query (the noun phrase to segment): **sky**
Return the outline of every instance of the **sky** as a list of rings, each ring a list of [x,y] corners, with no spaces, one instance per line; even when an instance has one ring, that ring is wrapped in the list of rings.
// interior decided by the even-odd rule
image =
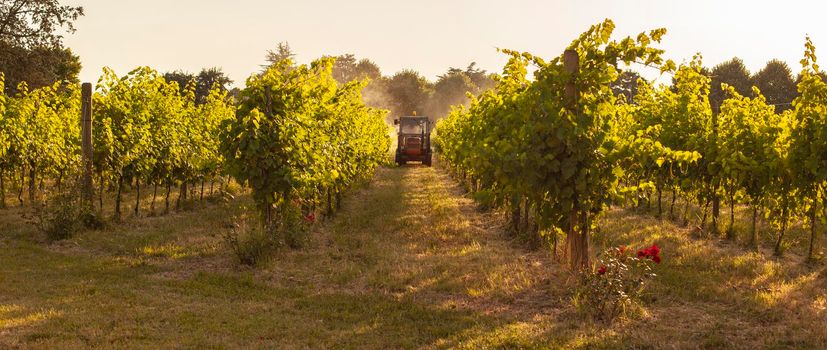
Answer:
[[[68,0],[61,3],[84,6],[86,15],[76,22],[76,33],[66,35],[64,43],[80,56],[83,66],[80,80],[95,82],[106,65],[122,75],[139,66],[150,66],[162,72],[180,70],[197,73],[203,67],[221,67],[241,88],[248,76],[259,70],[267,50],[275,48],[279,42],[288,42],[302,64],[321,56],[350,53],[376,62],[386,76],[407,68],[416,70],[432,80],[451,67],[466,67],[471,61],[490,72],[499,72],[506,58],[495,49],[502,48],[524,51],[547,58],[558,56],[570,42],[591,25],[610,17],[616,24],[615,38],[619,38],[656,28],[667,28],[667,33],[660,47],[666,50],[666,56],[679,63],[689,61],[695,53],[702,53],[706,66],[712,66],[736,56],[743,59],[750,72],[760,70],[768,60],[776,58],[786,61],[796,74],[800,69],[799,61],[803,54],[805,36],[809,34],[818,49],[821,42],[827,51],[827,2],[790,0],[784,1],[744,1],[706,0],[684,1],[655,0],[505,1],[481,0],[349,0],[345,1],[215,0]],[[657,72],[639,68],[646,77],[657,78]]]

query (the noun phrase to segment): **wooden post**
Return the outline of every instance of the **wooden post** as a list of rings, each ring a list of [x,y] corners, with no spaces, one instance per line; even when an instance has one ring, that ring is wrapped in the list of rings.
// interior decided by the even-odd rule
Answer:
[[[93,165],[92,160],[93,155],[92,134],[92,83],[82,83],[82,106],[81,127],[83,172],[82,185],[82,193],[84,204],[91,209],[93,206],[93,194],[94,192],[92,180]]]
[[[575,49],[567,49],[563,55],[563,65],[567,73],[571,74],[571,78],[565,87],[565,93],[567,106],[572,112],[577,113],[577,90],[575,82],[575,77],[579,71],[579,57]]]
[[[567,235],[569,263],[571,270],[583,270],[588,268],[590,259],[589,252],[589,223],[588,216],[589,211],[582,208],[575,208],[568,216],[569,223]],[[567,108],[576,115],[579,113],[578,102],[578,92],[576,82],[577,75],[579,72],[579,57],[577,51],[572,49],[567,49],[563,55],[563,65],[565,70],[569,75],[569,80],[565,87],[565,103]]]

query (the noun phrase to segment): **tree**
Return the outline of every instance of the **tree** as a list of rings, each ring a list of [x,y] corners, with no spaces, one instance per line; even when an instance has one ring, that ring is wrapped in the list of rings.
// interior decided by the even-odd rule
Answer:
[[[366,79],[377,80],[382,78],[381,70],[377,64],[372,61],[368,59],[362,59],[357,63],[355,67],[354,76],[358,79]]]
[[[187,86],[195,81],[195,75],[191,73],[180,70],[177,70],[172,72],[168,72],[164,74],[164,79],[169,83],[175,82],[178,85],[179,91],[183,93],[187,88]]]
[[[6,200],[6,188],[5,177],[7,169],[15,165],[12,159],[7,157],[11,147],[12,135],[15,126],[6,115],[6,108],[7,100],[5,94],[0,93],[0,209],[5,209],[7,205]],[[2,73],[0,73],[0,91],[4,91],[4,78]]]
[[[293,61],[296,55],[291,48],[288,42],[279,42],[274,50],[268,50],[265,56],[265,60],[268,64],[262,65],[264,71],[275,65],[288,59]],[[285,69],[289,69],[291,67],[285,67]]]
[[[0,72],[5,73],[6,79],[5,92],[10,95],[16,94],[19,83],[25,81],[30,89],[35,89],[50,86],[56,82],[79,83],[78,76],[81,69],[80,59],[70,49],[55,47],[43,47],[27,48],[0,42]]]
[[[752,78],[753,83],[762,93],[766,98],[768,104],[775,105],[775,111],[779,113],[792,108],[792,100],[797,96],[796,84],[793,78],[791,70],[785,62],[775,59],[768,62],[764,68],[755,74]]]
[[[492,86],[493,82],[483,70],[479,70],[475,68],[475,63],[471,63],[466,70],[455,68],[449,68],[445,74],[439,76],[436,83],[434,85],[433,94],[429,102],[427,113],[435,119],[440,119],[448,114],[453,106],[466,105],[470,102],[468,92],[475,96],[479,95],[482,91],[486,90]],[[478,86],[475,80],[485,87]]]
[[[220,68],[214,67],[212,68],[205,68],[197,75],[180,70],[164,73],[164,79],[169,83],[173,82],[177,83],[179,90],[182,94],[186,92],[190,84],[194,84],[195,101],[197,105],[201,105],[205,103],[213,87],[217,88],[222,92],[228,91],[227,86],[233,82]]]
[[[73,84],[62,87],[60,83],[36,89],[29,90],[25,82],[20,84],[18,91],[10,100],[7,106],[5,115],[0,116],[9,146],[5,159],[0,159],[0,165],[7,167],[16,166],[21,168],[21,176],[28,174],[29,200],[34,203],[39,197],[37,183],[45,178],[55,179],[58,186],[72,164],[77,164],[79,147],[79,124],[76,119],[80,112],[80,88]]]
[[[355,56],[352,54],[343,54],[345,55],[336,56],[332,71],[333,77],[339,84],[343,84],[349,82],[353,80],[358,79],[356,75],[356,70],[357,64]]]
[[[336,60],[333,66],[333,77],[340,85],[355,80],[363,80],[367,79],[373,81],[382,79],[381,70],[377,64],[368,59],[361,59],[358,62],[353,54],[345,54],[334,57]]]
[[[405,115],[409,115],[415,112],[421,113],[425,111],[432,89],[432,85],[423,77],[418,72],[411,70],[404,70],[397,73],[387,81],[387,93],[390,99],[391,109],[391,113],[393,117]]]
[[[470,79],[477,88],[477,92],[474,94],[478,94],[484,91],[491,89],[495,86],[495,81],[493,80],[491,75],[487,73],[487,71],[476,68],[476,62],[471,62],[464,72]]]
[[[721,86],[722,83],[732,86],[740,95],[750,97],[752,92],[751,90],[752,84],[749,72],[743,62],[740,58],[735,57],[730,60],[720,63],[711,70],[711,78],[710,95],[709,99],[712,107],[713,113],[717,114],[726,96],[724,91]]]
[[[60,47],[63,37],[58,31],[64,27],[70,33],[75,31],[73,22],[84,14],[83,7],[63,6],[56,0],[7,0],[0,3],[0,42],[29,48],[42,46],[49,47]]]
[[[195,77],[196,83],[195,94],[196,104],[201,105],[205,103],[212,89],[215,88],[219,89],[222,93],[227,91],[227,86],[233,82],[223,71],[220,67],[213,67],[211,68],[205,68]]]
[[[362,59],[355,65],[354,75],[355,79],[362,80],[369,80],[368,84],[362,90],[362,98],[366,105],[371,107],[389,110],[391,107],[390,99],[387,92],[387,87],[388,79],[382,76],[381,70],[377,64],[368,59]]]
[[[624,96],[626,101],[632,103],[634,102],[634,98],[637,94],[638,86],[638,80],[643,78],[636,72],[629,70],[625,70],[621,72],[616,81],[611,84],[611,88],[615,96]]]

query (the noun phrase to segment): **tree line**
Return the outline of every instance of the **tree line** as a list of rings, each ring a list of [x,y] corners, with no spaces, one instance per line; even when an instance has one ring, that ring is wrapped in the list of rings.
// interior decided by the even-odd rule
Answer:
[[[725,91],[720,88],[721,84],[727,84],[732,87],[743,96],[754,97],[752,87],[757,87],[770,105],[774,106],[777,113],[792,109],[792,101],[798,96],[797,85],[801,82],[802,74],[794,75],[787,63],[777,59],[773,59],[767,62],[765,66],[755,73],[750,73],[740,58],[735,57],[710,68],[705,66],[700,68],[700,73],[711,80],[710,103],[716,113],[720,111],[723,101],[727,97]],[[635,103],[639,79],[644,79],[634,70],[627,69],[622,71],[615,82],[611,86],[616,95],[622,95],[629,103]],[[827,78],[827,74],[823,72],[816,73],[823,78]]]
[[[352,54],[334,55],[333,78],[341,84],[354,80],[369,80],[363,91],[363,98],[369,106],[388,110],[390,118],[416,113],[428,116],[435,120],[446,116],[452,106],[470,103],[467,94],[477,95],[493,87],[494,83],[489,73],[479,67],[473,62],[464,68],[449,68],[445,73],[440,75],[432,82],[413,69],[406,69],[391,75],[383,75],[380,67],[368,58],[358,59]],[[265,69],[271,64],[286,58],[295,59],[295,55],[288,43],[283,42],[267,53]]]

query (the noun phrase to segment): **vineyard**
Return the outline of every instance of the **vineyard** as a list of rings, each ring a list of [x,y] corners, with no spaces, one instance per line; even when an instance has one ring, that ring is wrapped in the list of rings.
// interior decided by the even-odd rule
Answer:
[[[613,38],[615,24],[608,19],[583,33],[559,56],[548,60],[528,53],[502,49],[509,60],[491,87],[455,106],[436,122],[434,166],[392,165],[392,126],[387,123],[390,111],[366,103],[371,79],[336,80],[337,58],[325,57],[300,65],[288,54],[250,76],[236,92],[216,83],[207,89],[194,80],[184,84],[145,66],[121,76],[107,67],[94,87],[63,81],[33,89],[23,82],[0,96],[0,267],[0,347],[9,348],[639,348],[821,348],[827,345],[827,283],[822,236],[827,220],[827,88],[810,37],[806,38],[796,97],[788,109],[769,101],[756,86],[747,94],[727,84],[715,87],[700,54],[679,65],[659,48],[667,30],[657,29],[620,39]],[[633,95],[617,94],[612,85],[629,66],[655,70],[667,84],[639,79]],[[724,97],[718,104],[711,97],[719,87]]]
[[[818,223],[824,216],[824,192],[827,181],[827,85],[819,76],[814,47],[808,37],[794,109],[778,114],[755,87],[751,97],[739,95],[732,87],[723,86],[728,97],[714,114],[709,101],[710,79],[702,73],[701,56],[679,66],[661,57],[664,52],[651,46],[660,42],[665,30],[656,30],[618,41],[610,40],[614,24],[609,20],[592,28],[572,43],[565,55],[547,62],[530,54],[506,51],[511,57],[495,89],[481,95],[467,108],[457,108],[437,126],[437,144],[455,175],[474,190],[487,192],[494,205],[513,213],[514,229],[534,240],[552,242],[556,254],[557,242],[565,238],[569,264],[574,268],[590,268],[588,242],[601,214],[610,206],[638,206],[656,199],[657,218],[666,216],[686,226],[693,222],[701,236],[722,236],[735,240],[735,206],[748,205],[752,214],[748,244],[757,249],[759,231],[756,224],[759,215],[767,219],[773,231],[764,233],[777,237],[773,253],[780,256],[786,248],[785,234],[791,222],[805,218],[810,231],[807,261],[817,259]],[[653,66],[674,76],[673,86],[652,86],[641,80],[634,104],[614,95],[609,84],[618,78],[618,63]],[[720,205],[729,202],[730,222],[723,228]],[[538,67],[533,81],[525,77],[529,64]],[[695,219],[686,214],[692,204],[702,212]],[[522,216],[534,225],[519,225]],[[675,208],[679,197],[684,208]]]
[[[125,184],[134,190],[134,216],[141,216],[142,184],[151,190],[149,214],[155,216],[160,186],[164,213],[169,213],[172,187],[179,188],[174,208],[179,209],[189,195],[204,201],[205,187],[209,182],[208,196],[214,193],[215,182],[226,185],[229,174],[240,183],[249,184],[267,227],[273,230],[312,215],[324,201],[331,210],[343,191],[355,183],[367,179],[386,158],[390,142],[382,111],[366,107],[361,100],[360,90],[364,83],[355,81],[339,88],[331,75],[333,59],[322,59],[309,66],[296,66],[289,59],[248,80],[248,87],[239,95],[239,111],[225,91],[213,87],[202,103],[196,103],[195,85],[179,86],[148,67],[139,68],[122,77],[107,68],[97,86],[93,102],[95,115],[92,127],[94,150],[92,158],[99,217],[104,211],[105,192],[114,193],[113,215],[116,221],[121,219]],[[6,183],[13,183],[19,204],[24,204],[24,191],[29,203],[38,203],[44,191],[55,197],[73,191],[78,194],[82,166],[79,117],[81,107],[79,86],[57,84],[31,91],[22,83],[16,96],[4,97],[0,154],[0,205],[7,207]]]

